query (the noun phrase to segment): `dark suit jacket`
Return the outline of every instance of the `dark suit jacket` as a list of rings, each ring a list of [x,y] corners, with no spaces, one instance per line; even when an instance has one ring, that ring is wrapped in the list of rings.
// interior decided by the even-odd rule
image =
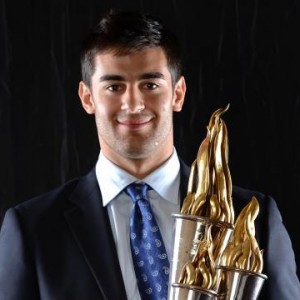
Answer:
[[[46,194],[24,202],[15,207],[8,210],[3,221],[0,238],[0,300],[34,300],[38,299],[47,300],[123,300],[127,299],[106,208],[102,208],[101,195],[94,169],[87,175],[69,182],[62,186]],[[256,235],[260,248],[264,249],[265,267],[263,272],[268,276],[268,280],[264,284],[260,299],[285,300],[293,300],[300,299],[299,281],[296,275],[294,254],[292,248],[291,243],[274,200],[262,194],[234,187],[233,192],[233,198],[236,214],[248,203],[253,195],[257,196],[260,202],[260,214],[256,221]],[[181,165],[181,195],[186,195],[189,169]]]

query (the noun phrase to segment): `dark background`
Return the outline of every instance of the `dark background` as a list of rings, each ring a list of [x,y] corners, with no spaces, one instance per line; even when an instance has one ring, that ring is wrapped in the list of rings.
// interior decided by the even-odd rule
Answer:
[[[295,250],[298,266],[300,266],[299,214],[300,160],[300,1],[281,0],[213,1],[185,1],[167,0],[138,1],[54,0],[32,1],[0,0],[0,207],[0,222],[7,208],[59,185],[76,176],[86,173],[95,164],[99,149],[93,117],[86,114],[80,104],[77,89],[80,78],[79,59],[79,45],[85,33],[98,21],[100,14],[111,7],[142,10],[164,19],[177,33],[183,44],[185,63],[185,74],[188,87],[185,108],[175,119],[175,141],[179,153],[189,165],[195,159],[199,145],[206,135],[206,127],[213,111],[230,103],[230,108],[222,117],[228,126],[230,158],[229,165],[234,184],[264,192],[274,197],[282,213],[283,221],[290,233]]]

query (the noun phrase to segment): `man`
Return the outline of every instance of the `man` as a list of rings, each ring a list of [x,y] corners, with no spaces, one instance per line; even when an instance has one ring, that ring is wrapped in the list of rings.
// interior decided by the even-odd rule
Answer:
[[[0,300],[58,300],[62,299],[79,300],[105,299],[109,300],[126,299],[133,300],[141,298],[139,292],[130,250],[129,233],[129,221],[132,202],[124,190],[132,182],[144,182],[152,187],[150,202],[164,241],[169,260],[172,254],[172,230],[173,222],[171,214],[179,212],[186,193],[189,170],[179,158],[173,143],[173,113],[181,110],[184,102],[186,87],[182,73],[179,46],[173,34],[157,19],[134,12],[112,12],[106,14],[83,44],[81,57],[82,71],[82,80],[79,84],[79,95],[83,107],[89,115],[94,113],[101,151],[96,166],[85,176],[75,179],[56,189],[8,210],[3,221],[0,238]],[[233,187],[234,207],[237,213],[246,205],[254,194],[259,200],[261,210],[256,222],[256,235],[259,245],[264,251],[264,272],[268,277],[261,292],[261,299],[282,300],[300,299],[300,288],[292,245],[274,200],[260,193]]]

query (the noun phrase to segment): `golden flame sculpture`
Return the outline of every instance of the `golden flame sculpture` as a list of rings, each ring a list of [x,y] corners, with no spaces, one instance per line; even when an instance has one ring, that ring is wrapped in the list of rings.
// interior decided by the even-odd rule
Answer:
[[[210,289],[216,285],[216,269],[215,260],[213,254],[213,245],[211,235],[211,225],[206,227],[204,238],[198,245],[197,251],[192,260],[187,262],[184,266],[179,279],[179,283],[187,284],[201,287],[206,289]]]
[[[224,109],[219,109],[212,114],[207,130],[207,136],[200,145],[197,156],[191,167],[191,173],[189,178],[188,191],[180,213],[207,217],[213,220],[222,221],[233,224],[234,222],[234,213],[231,196],[232,192],[232,186],[231,177],[228,165],[228,137],[226,124],[220,117],[224,112],[228,110],[229,105]]]
[[[259,204],[256,198],[253,196],[250,202],[243,209],[240,213],[236,221],[235,227],[232,234],[232,238],[225,249],[222,256],[222,265],[234,268],[246,270],[258,273],[261,273],[263,268],[263,262],[262,253],[255,238],[255,227],[254,222],[259,212]]]
[[[205,289],[216,289],[219,282],[218,276],[216,270],[216,258],[221,255],[221,265],[231,267],[248,270],[255,272],[261,272],[263,267],[262,251],[260,250],[255,238],[255,229],[254,222],[259,212],[259,205],[257,200],[254,196],[249,203],[241,212],[235,223],[235,215],[232,200],[232,184],[230,172],[228,165],[228,134],[225,122],[221,119],[221,115],[227,111],[229,107],[229,103],[224,109],[219,109],[214,112],[211,117],[207,129],[207,135],[200,145],[196,158],[191,167],[187,194],[184,200],[181,212],[182,214],[193,215],[207,218],[214,221],[224,222],[235,225],[230,240],[223,253],[219,253],[215,250],[222,241],[221,237],[217,236],[212,240],[211,226],[207,226],[203,239],[199,243],[196,252],[190,261],[186,262],[180,274],[179,283],[198,286]]]

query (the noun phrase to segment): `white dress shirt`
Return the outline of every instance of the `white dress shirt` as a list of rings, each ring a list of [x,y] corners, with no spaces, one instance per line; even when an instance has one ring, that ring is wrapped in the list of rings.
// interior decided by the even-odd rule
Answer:
[[[129,221],[133,203],[129,196],[123,191],[126,186],[133,182],[141,181],[117,166],[107,159],[100,150],[100,154],[96,166],[96,174],[102,195],[103,206],[107,206],[110,221],[113,233],[122,274],[128,299],[133,300],[140,300],[131,254],[129,235]],[[161,232],[169,259],[171,263],[173,240],[173,227],[174,221],[171,215],[180,212],[180,197],[179,193],[180,177],[180,166],[177,154],[174,147],[173,153],[169,159],[161,166],[142,180],[153,188],[149,193],[149,200]]]

